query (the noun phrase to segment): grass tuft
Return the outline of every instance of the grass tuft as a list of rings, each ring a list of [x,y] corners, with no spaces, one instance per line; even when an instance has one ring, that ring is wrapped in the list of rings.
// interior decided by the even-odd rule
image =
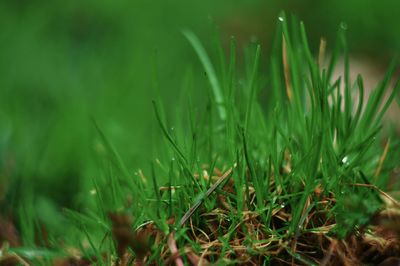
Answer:
[[[216,47],[221,71],[218,75],[208,54],[194,33],[189,31],[183,33],[197,54],[211,87],[206,104],[190,100],[179,102],[177,128],[169,129],[160,103],[153,101],[155,116],[166,142],[156,160],[151,162],[150,173],[134,172],[125,166],[121,158],[96,124],[96,128],[106,155],[101,164],[99,177],[93,178],[93,194],[82,210],[64,210],[64,218],[74,225],[71,235],[53,241],[40,230],[40,219],[33,219],[34,215],[21,208],[21,227],[24,232],[23,244],[27,249],[2,249],[3,253],[22,262],[55,263],[56,256],[58,265],[68,265],[72,262],[129,265],[161,265],[165,264],[220,265],[241,264],[264,265],[299,264],[303,265],[378,264],[395,254],[400,254],[398,201],[389,191],[394,185],[389,182],[391,176],[398,175],[399,162],[395,152],[399,145],[398,136],[393,135],[388,138],[381,132],[383,115],[398,94],[399,83],[390,91],[389,85],[396,68],[395,60],[384,78],[365,103],[363,78],[359,75],[355,81],[350,80],[349,53],[345,38],[347,27],[341,23],[334,48],[322,38],[317,53],[311,52],[304,24],[282,13],[277,21],[276,39],[269,60],[262,60],[262,49],[257,43],[246,50],[243,68],[249,70],[242,74],[235,40],[231,39],[228,63],[221,47]],[[344,60],[344,74],[340,77],[332,76],[341,56]],[[327,68],[323,63],[328,55],[327,49],[332,49]]]

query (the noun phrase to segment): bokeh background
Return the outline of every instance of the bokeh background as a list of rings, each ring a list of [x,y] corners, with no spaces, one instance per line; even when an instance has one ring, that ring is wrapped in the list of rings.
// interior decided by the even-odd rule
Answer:
[[[236,36],[240,50],[253,41],[261,42],[263,49],[263,60],[267,62],[269,50],[275,30],[278,14],[282,10],[295,15],[305,22],[313,49],[317,47],[322,36],[327,39],[328,51],[334,41],[338,25],[344,21],[348,27],[348,42],[359,71],[378,78],[382,75],[391,58],[398,53],[400,46],[400,24],[398,14],[400,4],[398,0],[375,1],[371,0],[299,1],[217,1],[213,0],[193,1],[156,1],[152,0],[122,1],[88,0],[84,1],[16,0],[1,0],[0,6],[0,208],[6,212],[14,206],[27,187],[37,195],[39,208],[41,203],[74,208],[81,204],[80,193],[87,190],[86,180],[96,174],[96,151],[99,147],[93,120],[98,124],[116,148],[131,171],[147,167],[161,137],[152,109],[151,100],[155,98],[162,99],[166,110],[174,110],[177,99],[185,97],[186,77],[193,76],[191,83],[197,89],[192,98],[199,103],[204,101],[208,84],[200,64],[193,50],[181,33],[182,29],[189,29],[196,33],[214,60],[216,38],[220,40],[227,47],[231,35]]]

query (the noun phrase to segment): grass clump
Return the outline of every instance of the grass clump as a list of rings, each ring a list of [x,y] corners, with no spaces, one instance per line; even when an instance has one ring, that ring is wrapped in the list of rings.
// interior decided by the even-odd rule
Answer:
[[[261,60],[261,47],[253,43],[244,53],[243,71],[239,70],[235,39],[231,40],[228,59],[219,47],[219,64],[213,65],[201,43],[194,34],[188,31],[183,32],[200,59],[210,84],[206,105],[201,103],[197,113],[193,99],[177,103],[177,126],[170,130],[159,101],[153,101],[157,121],[167,145],[158,148],[158,159],[152,161],[149,173],[137,172],[132,174],[99,127],[100,175],[93,178],[93,189],[83,210],[65,210],[62,218],[65,223],[75,225],[66,227],[68,235],[52,236],[45,233],[39,221],[26,205],[21,206],[21,225],[24,248],[18,247],[3,249],[4,253],[22,263],[51,263],[67,265],[98,263],[128,265],[156,264],[195,265],[244,263],[251,265],[304,264],[343,265],[369,263],[376,264],[399,254],[398,229],[398,201],[386,192],[394,172],[399,166],[394,152],[399,145],[398,137],[384,138],[381,133],[383,115],[396,96],[398,85],[391,92],[388,88],[396,67],[393,62],[384,78],[364,103],[363,79],[359,75],[355,81],[350,80],[349,58],[345,38],[346,27],[343,23],[338,31],[338,38],[325,68],[325,41],[321,41],[318,58],[314,56],[309,47],[304,25],[293,18],[289,28],[286,16],[282,13],[278,20],[275,42],[267,64]],[[339,57],[344,57],[344,72],[341,78],[333,75]]]

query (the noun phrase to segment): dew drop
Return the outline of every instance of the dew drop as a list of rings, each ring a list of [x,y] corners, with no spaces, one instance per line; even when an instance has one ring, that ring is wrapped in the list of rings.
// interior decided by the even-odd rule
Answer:
[[[285,203],[283,203],[279,206],[282,208],[285,208]]]
[[[301,225],[298,225],[298,230],[302,230],[303,229]]]
[[[278,20],[282,22],[284,21],[284,18],[282,17],[278,17]]]
[[[347,164],[348,162],[348,156],[346,156],[342,159],[342,163]]]

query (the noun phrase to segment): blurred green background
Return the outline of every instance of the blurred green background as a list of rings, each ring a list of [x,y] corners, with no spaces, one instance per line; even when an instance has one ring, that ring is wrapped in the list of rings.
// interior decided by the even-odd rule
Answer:
[[[3,211],[12,208],[24,186],[29,186],[35,193],[62,206],[75,207],[80,205],[79,193],[88,189],[87,178],[97,174],[96,163],[97,136],[92,122],[93,118],[114,145],[131,171],[146,167],[153,156],[155,147],[161,139],[151,106],[151,99],[159,97],[163,100],[166,110],[173,110],[177,99],[185,96],[185,79],[190,73],[194,73],[192,83],[196,90],[195,101],[201,103],[207,96],[207,81],[197,57],[181,33],[181,29],[189,29],[197,34],[212,56],[215,51],[215,27],[223,44],[227,46],[230,36],[235,35],[241,48],[255,39],[263,44],[263,61],[267,60],[268,48],[271,43],[279,10],[284,10],[304,20],[313,46],[317,47],[321,36],[327,37],[329,49],[341,21],[345,21],[349,29],[348,41],[352,53],[369,58],[378,65],[385,65],[400,48],[400,27],[397,13],[400,9],[400,1],[394,0],[380,2],[371,0],[337,1],[216,1],[212,0],[194,1],[120,1],[88,0],[84,1],[2,0],[0,6],[0,200]],[[156,90],[156,76],[158,76],[159,90]]]

